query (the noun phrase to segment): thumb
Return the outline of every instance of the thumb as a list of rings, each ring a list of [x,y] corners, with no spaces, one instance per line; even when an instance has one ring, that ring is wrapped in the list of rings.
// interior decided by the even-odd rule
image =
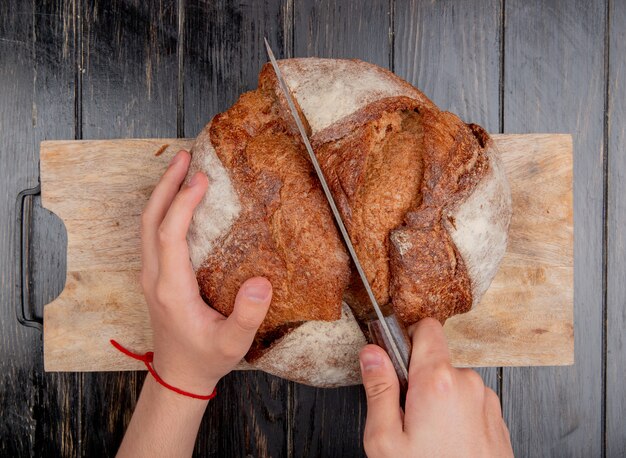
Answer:
[[[264,277],[254,277],[243,283],[235,299],[233,311],[223,323],[220,332],[223,345],[221,348],[228,349],[228,353],[241,358],[248,351],[258,329],[267,314],[272,296],[272,284]]]
[[[370,344],[365,346],[360,353],[360,362],[362,377],[367,399],[367,416],[365,428],[366,437],[369,431],[391,436],[402,433],[403,429],[402,422],[402,417],[399,398],[400,394],[399,382],[391,361],[385,351],[379,346]]]

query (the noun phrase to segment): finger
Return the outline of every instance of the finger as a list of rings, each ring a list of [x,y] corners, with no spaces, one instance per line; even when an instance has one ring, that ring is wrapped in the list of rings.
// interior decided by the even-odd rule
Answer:
[[[511,443],[510,432],[504,420],[502,420],[501,425],[500,436],[504,444],[506,444],[507,452],[506,456],[514,457],[513,456],[512,445]]]
[[[441,325],[437,320],[430,318],[425,318],[414,325],[410,330],[412,341],[412,345],[411,358],[409,370],[409,377],[423,368],[441,365],[450,363],[450,356],[446,338]]]
[[[156,227],[160,224],[172,202],[178,192],[187,172],[190,161],[190,154],[184,150],[180,150],[172,159],[168,167],[153,190],[145,209],[146,219]]]
[[[221,323],[218,337],[219,347],[224,356],[237,360],[241,359],[248,351],[258,329],[265,317],[269,308],[272,296],[272,286],[266,278],[260,277],[254,277],[243,283],[236,297],[233,310],[229,317]]]
[[[452,414],[456,407],[452,401],[455,383],[455,371],[450,362],[449,352],[442,326],[438,321],[431,318],[426,318],[413,325],[409,330],[412,340],[412,346],[411,359],[409,367],[409,386],[406,402],[404,428],[410,434],[415,434],[424,422],[444,422],[447,417]],[[430,418],[433,411],[439,411],[436,419]]]
[[[498,420],[502,420],[502,413],[500,400],[498,396],[493,389],[489,387],[485,387],[484,398],[485,408],[485,412],[490,416]]]
[[[175,196],[158,230],[159,250],[158,249],[160,276],[167,278],[174,278],[185,274],[192,269],[190,264],[188,247],[186,237],[192,218],[195,209],[202,199],[208,187],[208,178],[202,173],[198,172],[191,179]]]
[[[488,387],[485,387],[484,402],[484,417],[486,422],[487,434],[497,443],[508,444],[508,449],[510,449],[510,434],[502,416],[500,400],[496,393]]]
[[[485,385],[483,379],[476,371],[470,368],[462,368],[455,370],[457,380],[459,381],[459,388],[462,389],[465,394],[468,398],[474,399],[482,404],[484,402],[486,390],[490,390]]]
[[[484,414],[489,430],[500,433],[502,430],[502,426],[504,423],[502,415],[500,400],[496,393],[490,387],[484,387]]]
[[[398,379],[390,359],[385,351],[377,345],[366,345],[360,352],[360,362],[362,377],[367,399],[366,437],[370,435],[375,431],[385,437],[402,433],[402,416],[399,402],[400,391]]]
[[[143,269],[155,273],[157,270],[157,234],[158,228],[162,221],[184,178],[188,168],[190,157],[186,151],[181,150],[172,159],[168,168],[161,178],[154,189],[142,214],[141,223],[141,229],[142,265]]]

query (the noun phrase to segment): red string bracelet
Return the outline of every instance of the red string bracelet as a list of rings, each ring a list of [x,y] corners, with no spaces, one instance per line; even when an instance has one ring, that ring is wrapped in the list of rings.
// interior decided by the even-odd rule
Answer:
[[[150,351],[142,355],[131,352],[112,339],[109,341],[115,348],[124,354],[134,359],[144,362],[145,365],[148,371],[159,384],[168,389],[181,395],[201,400],[208,400],[212,399],[217,395],[216,387],[210,395],[199,395],[188,392],[175,387],[167,383],[160,377],[152,366],[154,353]]]

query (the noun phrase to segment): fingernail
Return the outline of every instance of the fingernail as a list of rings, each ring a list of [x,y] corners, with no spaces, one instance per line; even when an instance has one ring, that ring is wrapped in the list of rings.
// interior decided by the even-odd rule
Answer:
[[[376,352],[369,351],[362,353],[360,359],[361,367],[363,371],[370,371],[374,370],[378,368],[383,365],[383,360],[381,356]]]
[[[180,151],[178,153],[174,155],[174,156],[171,160],[169,165],[170,167],[176,163],[181,159],[182,155]]]
[[[196,185],[200,182],[200,173],[196,173],[191,179],[189,182],[189,187],[192,187]]]
[[[271,286],[268,281],[258,280],[253,280],[247,282],[244,286],[243,295],[248,299],[257,302],[263,302],[267,300],[271,291]]]

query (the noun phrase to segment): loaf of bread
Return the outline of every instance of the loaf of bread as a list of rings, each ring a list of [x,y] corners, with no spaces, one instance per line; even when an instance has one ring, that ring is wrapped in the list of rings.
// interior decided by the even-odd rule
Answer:
[[[463,123],[456,115],[441,111],[415,88],[388,71],[363,61],[309,58],[278,61],[302,117],[315,152],[377,300],[386,311],[395,313],[407,326],[428,315],[441,321],[476,306],[493,278],[506,247],[511,208],[510,189],[490,136],[479,126]],[[368,339],[366,324],[372,315],[371,305],[349,259],[271,66],[267,63],[261,71],[258,89],[244,94],[229,110],[214,117],[200,134],[193,147],[189,176],[200,170],[209,175],[209,191],[195,212],[188,238],[191,258],[203,296],[209,305],[227,316],[231,312],[235,296],[243,280],[256,275],[266,276],[275,287],[272,304],[244,364],[294,381],[324,387],[359,384],[358,352]]]

